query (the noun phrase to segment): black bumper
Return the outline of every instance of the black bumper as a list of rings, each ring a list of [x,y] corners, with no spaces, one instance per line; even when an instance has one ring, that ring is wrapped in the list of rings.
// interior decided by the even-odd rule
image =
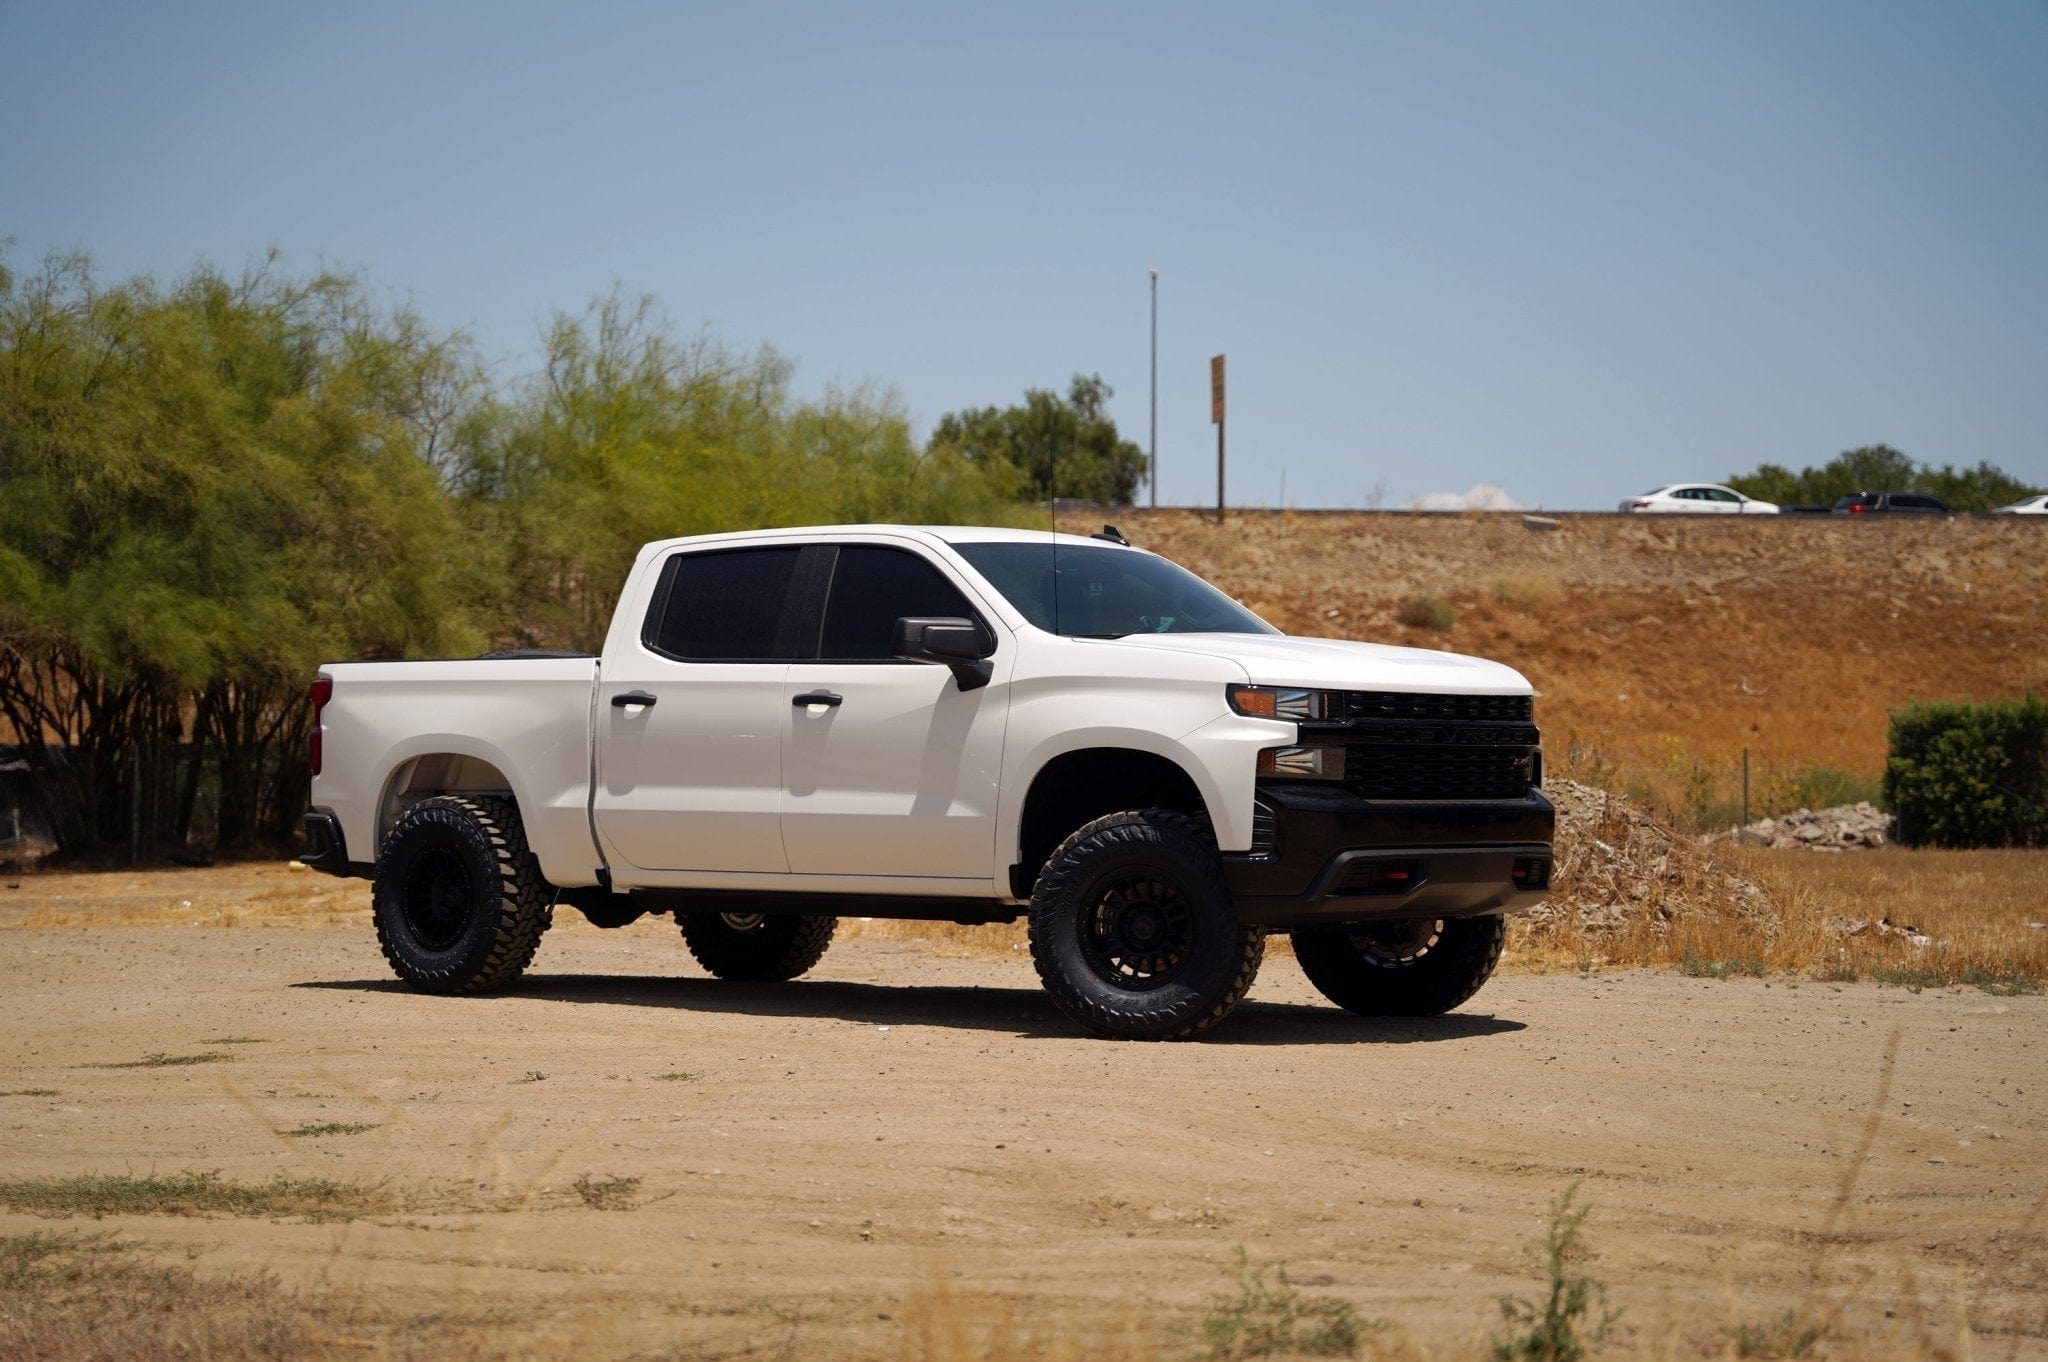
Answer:
[[[313,869],[341,877],[371,878],[374,867],[367,863],[353,863],[349,861],[342,828],[337,817],[327,810],[315,809],[306,814],[303,821],[306,849],[299,857],[299,861]]]
[[[1551,874],[1555,810],[1538,789],[1519,799],[1414,801],[1367,800],[1344,791],[1299,783],[1260,785],[1258,845],[1250,852],[1224,855],[1224,874],[1241,921],[1283,927],[1391,918],[1480,916],[1532,908],[1544,899]]]

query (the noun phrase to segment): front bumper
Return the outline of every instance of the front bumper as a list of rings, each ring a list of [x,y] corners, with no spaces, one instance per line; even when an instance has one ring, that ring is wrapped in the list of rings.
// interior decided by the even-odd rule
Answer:
[[[1550,880],[1555,810],[1535,787],[1520,799],[1401,801],[1369,799],[1313,784],[1274,782],[1257,788],[1259,842],[1251,852],[1225,854],[1222,867],[1241,921],[1286,927],[1394,918],[1479,916],[1529,909],[1543,901]]]

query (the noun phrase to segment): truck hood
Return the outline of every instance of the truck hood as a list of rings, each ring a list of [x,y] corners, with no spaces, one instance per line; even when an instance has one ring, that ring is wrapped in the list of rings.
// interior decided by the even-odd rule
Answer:
[[[1531,694],[1532,686],[1518,671],[1493,661],[1441,651],[1340,640],[1252,634],[1134,634],[1116,639],[1117,646],[1220,658],[1242,665],[1251,683],[1308,688],[1466,694]]]

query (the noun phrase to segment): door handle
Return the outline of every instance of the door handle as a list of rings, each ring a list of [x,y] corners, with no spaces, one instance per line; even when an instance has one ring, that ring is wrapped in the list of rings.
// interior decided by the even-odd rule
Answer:
[[[843,696],[825,689],[803,693],[795,696],[792,701],[793,706],[802,707],[817,705],[836,707],[843,703]]]
[[[614,708],[624,708],[632,706],[654,706],[658,697],[646,691],[636,690],[623,693],[614,694],[609,701]]]

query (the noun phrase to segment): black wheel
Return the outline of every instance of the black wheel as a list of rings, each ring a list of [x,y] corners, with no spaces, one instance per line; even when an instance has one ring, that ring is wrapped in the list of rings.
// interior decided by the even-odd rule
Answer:
[[[375,928],[382,951],[399,977],[420,990],[438,993],[479,993],[511,982],[527,967],[552,919],[552,893],[527,845],[516,807],[510,799],[473,796],[436,796],[413,805],[401,815],[379,848],[373,895]]]
[[[721,979],[734,981],[775,982],[791,980],[811,969],[824,954],[836,930],[837,917],[774,915],[748,913],[699,912],[679,915],[682,937],[691,954],[706,971]]]
[[[1115,813],[1082,826],[1056,849],[1037,878],[1028,915],[1031,952],[1038,974],[1060,1010],[1096,1034],[1129,1039],[1187,1039],[1226,1017],[1251,987],[1264,954],[1265,928],[1238,922],[1206,829],[1184,815],[1158,809]]]
[[[1499,961],[1507,926],[1502,915],[1448,919],[1412,919],[1298,930],[1293,935],[1294,952],[1310,982],[1332,1002],[1361,1015],[1434,1015],[1453,1009],[1470,998],[1490,977]]]

